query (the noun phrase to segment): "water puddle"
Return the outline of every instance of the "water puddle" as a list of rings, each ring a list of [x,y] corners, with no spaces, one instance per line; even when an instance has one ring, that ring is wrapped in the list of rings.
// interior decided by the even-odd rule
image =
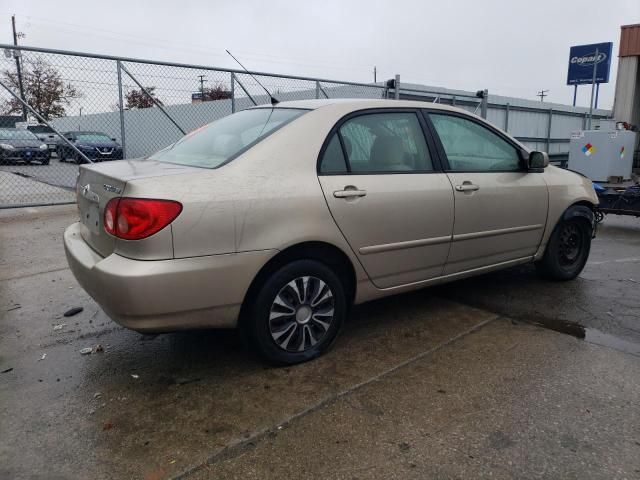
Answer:
[[[536,319],[534,323],[549,329],[562,333],[568,334],[585,341],[594,344],[611,348],[619,351],[637,356],[640,356],[640,343],[633,342],[592,328],[587,328],[577,323],[553,319]]]

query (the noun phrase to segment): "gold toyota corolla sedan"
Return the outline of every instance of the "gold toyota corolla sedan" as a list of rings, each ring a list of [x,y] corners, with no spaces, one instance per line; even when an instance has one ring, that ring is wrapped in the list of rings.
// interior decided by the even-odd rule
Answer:
[[[540,273],[549,279],[568,280],[578,276],[586,263],[595,229],[594,212],[598,200],[588,178],[548,165],[547,154],[534,151],[475,115],[452,107],[409,101],[369,100],[309,100],[248,109],[211,123],[147,158],[81,166],[76,190],[81,221],[70,226],[63,236],[68,261],[77,280],[114,321],[134,330],[149,332],[238,326],[255,350],[272,363],[291,364],[308,360],[324,352],[334,341],[352,304],[534,261]]]

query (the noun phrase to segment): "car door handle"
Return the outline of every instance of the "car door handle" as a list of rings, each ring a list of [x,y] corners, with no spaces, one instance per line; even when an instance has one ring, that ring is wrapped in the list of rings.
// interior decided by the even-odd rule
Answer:
[[[472,182],[463,182],[463,184],[455,186],[455,190],[460,192],[475,191],[479,190],[480,186],[470,183]]]
[[[355,188],[349,188],[345,187],[345,189],[333,192],[334,197],[339,198],[344,198],[363,197],[368,193],[364,190],[360,190]]]

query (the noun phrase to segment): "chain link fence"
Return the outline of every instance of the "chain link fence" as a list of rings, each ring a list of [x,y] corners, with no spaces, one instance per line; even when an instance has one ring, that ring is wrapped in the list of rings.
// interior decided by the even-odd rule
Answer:
[[[585,113],[569,107],[564,111],[554,111],[547,108],[490,103],[486,89],[481,95],[444,89],[429,90],[407,84],[367,84],[236,70],[26,47],[0,46],[4,53],[0,58],[0,208],[75,202],[75,183],[80,163],[146,156],[175,142],[185,134],[224,116],[257,105],[270,104],[270,98],[259,84],[264,85],[279,101],[331,98],[400,98],[455,105],[478,114],[513,134],[532,148],[560,152],[568,141],[571,130],[583,128]]]
[[[0,59],[0,194],[0,208],[66,203],[75,201],[75,184],[79,163],[144,157],[173,143],[185,134],[224,116],[256,105],[269,104],[270,99],[258,82],[262,84],[280,101],[320,98],[384,98],[388,92],[381,86],[260,73],[218,69],[204,66],[174,64],[104,56],[97,56],[35,48],[0,45],[4,52]],[[21,67],[21,76],[17,72],[17,61]]]

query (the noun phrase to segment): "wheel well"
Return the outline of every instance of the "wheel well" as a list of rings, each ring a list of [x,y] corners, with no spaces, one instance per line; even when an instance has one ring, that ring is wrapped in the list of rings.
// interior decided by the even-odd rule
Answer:
[[[249,300],[254,297],[262,284],[276,271],[285,265],[295,260],[312,259],[320,262],[331,268],[343,282],[348,304],[352,303],[355,297],[356,281],[356,276],[354,268],[348,256],[341,250],[333,245],[323,242],[305,242],[291,246],[280,252],[266,263],[260,270],[252,282],[245,296],[240,313],[241,320],[248,306]]]
[[[596,205],[588,201],[583,200],[575,203],[569,206],[565,211],[560,219],[560,221],[563,219],[568,211],[575,207],[579,207],[580,206],[589,208],[589,209],[595,216]],[[582,216],[577,216],[573,217],[577,219],[581,219],[586,222],[590,221],[586,218],[586,217]]]

